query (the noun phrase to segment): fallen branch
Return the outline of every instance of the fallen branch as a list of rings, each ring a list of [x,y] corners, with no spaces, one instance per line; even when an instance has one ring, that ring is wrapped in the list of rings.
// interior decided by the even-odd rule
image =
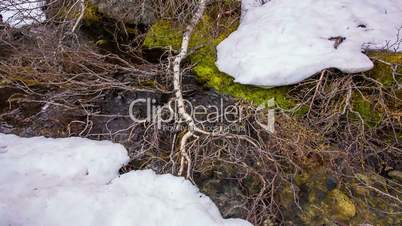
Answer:
[[[84,0],[78,0],[78,1],[80,8],[81,9],[80,14],[74,25],[72,29],[72,33],[76,33],[75,32],[84,16],[85,12],[85,4]]]

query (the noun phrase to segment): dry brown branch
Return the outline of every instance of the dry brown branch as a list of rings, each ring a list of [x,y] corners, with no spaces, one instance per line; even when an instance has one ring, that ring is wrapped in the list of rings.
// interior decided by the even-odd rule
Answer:
[[[85,10],[85,4],[84,0],[78,0],[75,4],[79,3],[80,12],[79,16],[76,21],[72,29],[72,33],[75,33],[78,27],[84,16]]]

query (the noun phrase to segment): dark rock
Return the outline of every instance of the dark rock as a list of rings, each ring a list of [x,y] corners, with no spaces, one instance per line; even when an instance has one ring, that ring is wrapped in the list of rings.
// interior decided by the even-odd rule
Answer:
[[[336,188],[337,186],[337,182],[335,178],[331,176],[329,176],[326,181],[326,185],[329,192],[330,191]]]
[[[223,180],[217,179],[211,179],[205,181],[200,187],[202,192],[209,196],[219,208],[221,212],[223,217],[226,218],[239,217],[244,216],[244,209],[243,205],[247,200],[239,194],[241,194],[241,192],[234,182],[233,184],[230,180],[221,179]]]
[[[154,22],[155,18],[155,12],[152,6],[151,0],[91,0],[92,3],[98,8],[99,12],[103,13],[109,17],[122,22],[132,24],[142,24],[149,25]]]

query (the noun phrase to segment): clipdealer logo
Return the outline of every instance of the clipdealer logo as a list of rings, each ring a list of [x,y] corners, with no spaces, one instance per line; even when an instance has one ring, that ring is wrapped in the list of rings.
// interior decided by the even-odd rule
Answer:
[[[229,105],[225,105],[222,98],[219,105],[196,105],[185,99],[186,111],[192,116],[194,121],[196,124],[221,125],[232,125],[240,122],[245,119],[246,115],[253,114],[257,124],[270,133],[275,133],[275,109],[276,103],[273,98],[255,108],[241,106],[236,104]],[[172,122],[179,122],[180,118],[177,112],[176,102],[172,101],[165,105],[157,105],[157,100],[150,98],[140,98],[142,99],[137,99],[131,102],[129,108],[129,115],[132,120],[137,123],[153,123],[157,125],[158,129],[162,129],[163,125]],[[140,111],[145,112],[145,115],[140,116],[135,113]],[[209,130],[214,130],[213,125]]]

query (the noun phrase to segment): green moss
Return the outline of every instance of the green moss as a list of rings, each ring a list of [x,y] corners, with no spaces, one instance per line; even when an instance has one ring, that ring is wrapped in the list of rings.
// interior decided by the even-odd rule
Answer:
[[[102,19],[102,14],[98,12],[98,11],[97,7],[93,5],[90,1],[85,1],[85,8],[84,15],[83,19],[84,23],[88,25],[96,23],[100,23]],[[79,18],[80,14],[80,9],[77,7],[72,7],[72,5],[66,5],[57,9],[57,11],[54,17],[57,19],[62,20],[66,19],[71,20],[75,20]]]
[[[223,93],[250,101],[256,104],[260,104],[264,103],[270,99],[274,98],[279,107],[286,108],[291,108],[294,103],[287,97],[288,87],[282,87],[267,89],[249,85],[244,85],[234,82],[233,78],[226,74],[219,71],[215,64],[216,58],[215,46],[204,48],[192,56],[191,57],[192,62],[197,64],[193,69],[193,71],[197,76],[199,80],[205,83],[208,87],[212,87],[217,91]]]
[[[253,195],[258,194],[261,190],[262,186],[260,180],[257,176],[253,175],[248,175],[248,176],[244,178],[243,183],[246,188],[247,188],[248,194]]]
[[[281,190],[280,199],[281,204],[289,210],[286,215],[294,220],[296,225],[330,225],[336,222],[349,222],[356,214],[357,209],[355,203],[342,191],[334,178],[323,168],[315,168],[298,175],[295,178],[295,182],[294,189],[291,189],[290,184]],[[295,192],[299,198],[299,205],[303,210],[293,211],[298,209],[295,203],[296,198],[294,196]]]
[[[355,181],[350,182],[350,186],[352,193],[353,191],[354,200],[357,206],[357,211],[356,215],[350,222],[351,225],[358,225],[364,222],[368,222],[372,225],[378,226],[387,225],[402,225],[402,216],[396,213],[400,210],[399,203],[396,203],[391,200],[387,200],[382,195],[367,187],[368,185],[382,191],[391,192],[393,191],[393,189],[389,189],[389,185],[385,179],[379,175],[375,174],[366,173],[364,174],[355,174]]]
[[[371,52],[368,54],[374,62],[374,68],[370,71],[365,73],[367,76],[379,82],[383,85],[383,92],[389,93],[391,95],[385,95],[385,97],[381,97],[381,101],[388,107],[386,109],[379,104],[378,103],[380,97],[372,92],[372,90],[366,89],[362,89],[361,92],[357,92],[352,96],[351,103],[352,109],[357,113],[352,116],[352,119],[359,121],[360,119],[359,114],[368,127],[374,127],[379,125],[383,119],[385,111],[398,112],[401,106],[398,98],[401,98],[401,91],[396,86],[397,81],[402,83],[402,76],[393,76],[393,68],[397,68],[397,73],[402,73],[402,53],[396,53],[381,51]],[[397,98],[393,98],[394,93]],[[369,85],[365,84],[364,86],[368,87]],[[401,66],[396,67],[397,65]]]
[[[161,20],[154,24],[147,33],[145,39],[143,43],[143,47],[151,49],[152,48],[167,48],[172,47],[173,49],[177,49],[180,47],[182,31],[181,29],[174,29],[175,25],[171,21]]]
[[[109,41],[104,39],[99,39],[101,40],[96,41],[96,45],[99,46],[106,46],[111,43]]]
[[[382,115],[379,111],[377,111],[373,103],[373,101],[363,98],[360,94],[358,95],[354,95],[352,99],[352,106],[353,110],[357,112],[365,122],[367,124],[371,126],[375,126],[377,124],[381,121]],[[359,119],[357,116],[355,119]]]
[[[139,35],[139,31],[135,25],[117,23],[119,22],[109,17],[99,11],[96,5],[92,4],[90,0],[85,0],[85,9],[83,17],[81,23],[80,29],[87,34],[89,38],[93,39],[96,45],[103,48],[107,49],[111,51],[116,50],[117,43],[123,43],[125,44],[132,41],[132,39]],[[65,19],[74,21],[78,19],[80,15],[80,11],[79,7],[72,7],[71,5],[67,5],[59,8],[57,13],[55,17],[60,20],[65,20]]]
[[[134,36],[134,37],[140,34],[139,30],[135,28],[131,27],[126,27],[126,31],[129,36]]]
[[[14,83],[20,83],[24,85],[24,86],[31,87],[41,85],[42,83],[41,81],[34,78],[35,77],[27,76],[28,75],[33,74],[37,74],[39,73],[35,69],[30,66],[26,66],[22,67],[16,72],[12,74],[6,74],[5,79],[1,80],[0,81],[0,86],[5,85],[10,85]]]
[[[103,15],[99,12],[97,7],[88,1],[85,1],[85,10],[83,20],[86,25],[90,25],[98,23],[100,23],[102,20]]]
[[[282,188],[279,195],[280,200],[280,204],[286,208],[287,209],[293,208],[292,207],[295,201],[295,197],[294,196],[295,192],[292,188],[290,184],[288,184]]]
[[[225,27],[224,31],[214,32],[215,24],[209,16],[204,16],[194,32],[190,41],[189,48],[194,51],[189,57],[192,64],[195,64],[193,71],[199,80],[219,92],[250,101],[256,104],[260,104],[265,103],[273,97],[279,107],[288,109],[295,105],[294,101],[287,97],[288,87],[273,88],[269,89],[257,87],[249,85],[244,85],[234,82],[233,78],[226,74],[219,71],[215,64],[217,56],[216,46],[228,36],[232,32],[237,28],[238,23],[232,23],[231,18],[221,19],[220,24]],[[159,21],[152,26],[145,38],[143,45],[144,48],[171,48],[176,50],[180,47],[181,43],[183,29],[176,26],[173,22],[167,21]]]
[[[374,226],[393,225],[401,225],[402,221],[402,216],[398,215],[399,203],[388,200],[378,193],[367,187],[369,186],[388,193],[392,191],[389,187],[389,183],[381,176],[373,173],[355,174],[354,177],[344,178],[341,185],[337,183],[332,184],[335,179],[331,177],[331,173],[323,168],[315,168],[298,175],[295,178],[295,183],[293,190],[290,183],[280,190],[280,202],[283,207],[284,213],[287,219],[291,219],[294,225],[307,225],[311,226],[320,225],[334,225],[341,223],[345,225],[359,225],[365,223],[369,223]],[[294,198],[294,194],[297,194],[298,199]],[[298,206],[294,201],[298,200]],[[298,208],[300,206],[302,210]]]
[[[327,224],[335,222],[346,222],[350,220],[355,216],[356,212],[356,208],[354,204],[348,196],[338,189],[334,189],[330,192],[326,193],[320,190],[317,190],[312,187],[308,198],[308,204],[304,205],[304,210],[298,215],[306,225],[318,225]]]
[[[402,53],[398,53],[388,52],[382,51],[384,52],[373,52],[369,53],[369,57],[374,60],[375,66],[372,70],[367,73],[371,78],[375,79],[380,82],[385,86],[391,86],[395,84],[395,81],[392,75],[392,65],[402,65]],[[402,66],[399,66],[398,73],[402,73]],[[402,80],[401,76],[397,76],[396,79],[398,79],[400,83]],[[390,63],[391,65],[388,64],[386,63]]]
[[[354,204],[349,197],[342,192],[338,189],[334,189],[329,193],[327,197],[326,202],[330,207],[332,211],[332,213],[335,219],[340,219],[338,220],[346,221],[350,219],[355,216],[356,212],[356,208]]]
[[[107,41],[109,44],[113,43],[114,34],[116,23],[113,23],[113,28],[109,30],[105,22],[109,20],[109,18],[106,18],[103,14],[99,12],[97,7],[87,0],[85,2],[85,9],[83,17],[81,23],[80,27],[81,31],[85,32],[89,37],[93,39],[97,46],[104,47]],[[74,7],[70,4],[67,5],[63,5],[58,8],[54,18],[60,21],[69,20],[74,21],[78,19],[82,10],[78,6]]]

